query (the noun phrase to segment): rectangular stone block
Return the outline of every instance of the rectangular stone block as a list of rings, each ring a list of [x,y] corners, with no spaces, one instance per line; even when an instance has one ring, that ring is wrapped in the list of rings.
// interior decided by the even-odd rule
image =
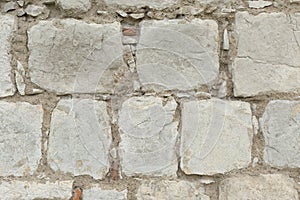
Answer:
[[[28,31],[28,47],[30,52],[29,61],[30,77],[33,82],[44,89],[62,94],[73,93],[114,93],[114,88],[116,83],[114,79],[114,72],[123,66],[123,56],[121,37],[121,29],[120,24],[116,22],[111,24],[91,24],[73,19],[55,20],[57,21],[41,21]]]
[[[161,10],[165,8],[170,7],[175,5],[180,1],[178,0],[138,0],[140,1],[132,0],[104,0],[104,1],[107,5],[111,5],[128,6],[143,7],[148,6],[148,7],[156,9]]]
[[[2,15],[0,13],[0,65],[0,97],[12,96],[14,94],[15,90],[11,77],[11,66],[10,62],[12,57],[10,52],[11,48],[11,42],[13,32],[16,28],[16,26],[15,17],[11,15]]]
[[[236,101],[226,101],[215,99],[208,100],[194,101],[182,103],[182,119],[181,142],[181,147],[180,151],[181,159],[181,167],[184,172],[188,174],[211,175],[219,173],[224,173],[236,169],[247,167],[251,160],[251,149],[253,133],[252,122],[252,115],[249,103]]]
[[[68,172],[76,175],[90,175],[96,179],[100,179],[104,178],[109,168],[108,153],[112,140],[110,123],[105,102],[95,101],[97,100],[79,99],[74,99],[66,99],[60,100],[54,111],[53,110],[50,131],[48,153],[48,162],[51,168],[56,171],[58,170],[66,173]]]
[[[43,110],[41,105],[32,105],[28,103],[24,102],[18,102],[16,103],[0,101],[0,176],[8,176],[12,175],[16,176],[31,175],[34,173],[38,166],[39,161],[41,158],[41,145],[42,131],[41,133],[42,126],[43,114]]]
[[[150,96],[146,97],[132,97],[124,102],[119,113],[119,128],[121,140],[120,145],[120,153],[122,170],[127,176],[132,176],[140,174],[147,175],[160,176],[164,175],[171,176],[176,176],[177,168],[177,162],[175,145],[178,134],[178,121],[174,119],[177,105],[173,98],[165,99]]]
[[[273,166],[278,167],[285,167],[300,168],[300,101],[276,100],[270,102],[267,106],[265,112],[260,120],[261,127],[265,140],[264,158],[265,162]]]
[[[0,183],[1,196],[1,200],[22,200],[45,199],[60,199],[67,200],[71,197],[72,193],[71,194],[72,188],[72,181],[63,181],[51,182],[41,183],[33,181],[16,181],[2,180]]]
[[[97,185],[93,185],[91,188],[87,189],[84,190],[83,193],[84,200],[122,200],[127,200],[127,190],[120,191],[114,190],[102,189],[101,186]]]
[[[300,50],[299,46],[300,42],[300,29],[298,25],[300,22],[300,14],[291,14],[287,15],[283,13],[262,13],[255,16],[245,12],[240,12],[236,14],[236,20],[235,25],[236,29],[237,49],[238,49],[237,56],[233,64],[233,69],[234,95],[243,97],[259,95],[277,92],[300,92],[300,81],[298,77],[300,76]]]
[[[197,88],[210,83],[218,77],[219,65],[218,51],[219,47],[218,42],[218,26],[216,22],[212,20],[205,20],[195,19],[190,22],[183,20],[142,21],[140,25],[141,26],[140,39],[137,48],[137,70],[142,86],[146,89],[159,91],[164,90],[188,90]]]
[[[219,200],[239,200],[243,199],[272,200],[298,200],[299,198],[297,190],[295,188],[295,182],[290,178],[284,175],[278,174],[267,174],[265,175],[256,176],[240,175],[236,177],[228,178],[221,182],[219,189]]]
[[[137,200],[152,200],[156,199],[171,200],[181,200],[185,199],[190,200],[209,200],[210,198],[205,193],[205,189],[198,183],[200,182],[191,182],[179,180],[174,180],[170,181],[166,180],[144,180],[138,189],[137,194],[136,193]]]

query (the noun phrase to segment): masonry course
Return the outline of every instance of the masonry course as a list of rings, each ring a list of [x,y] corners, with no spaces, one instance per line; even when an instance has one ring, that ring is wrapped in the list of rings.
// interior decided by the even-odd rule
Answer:
[[[298,0],[249,1],[237,0],[164,0],[160,1],[106,0],[34,0],[16,1],[0,1],[0,187],[3,193],[0,199],[10,200],[75,199],[89,200],[100,199],[164,199],[215,200],[238,199],[300,199],[299,153],[300,115],[299,103],[300,89],[300,51],[299,18],[300,4]]]

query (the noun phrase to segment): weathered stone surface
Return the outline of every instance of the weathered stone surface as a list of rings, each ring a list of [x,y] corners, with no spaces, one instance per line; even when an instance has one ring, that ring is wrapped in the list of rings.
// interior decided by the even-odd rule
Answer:
[[[15,30],[15,25],[16,25],[14,16],[9,15],[0,15],[0,67],[0,97],[10,96],[14,94],[15,90],[15,89],[10,76],[11,67],[10,63],[11,59],[10,48],[11,50],[11,45],[10,43],[13,31]]]
[[[235,60],[233,66],[233,72],[234,92],[235,96],[251,96],[273,92],[300,92],[300,81],[298,77],[300,76],[300,50],[299,46],[300,42],[300,29],[298,25],[300,22],[300,14],[288,15],[281,13],[263,13],[256,16],[250,14],[246,12],[241,12],[236,14],[236,23],[235,21],[238,49],[237,57]]]
[[[6,3],[5,3],[3,7],[3,11],[6,12],[14,10],[18,8],[18,4],[15,2],[11,2],[13,1]]]
[[[42,132],[41,132],[43,116],[43,110],[41,105],[32,105],[28,103],[22,102],[15,103],[11,103],[0,101],[0,164],[0,176],[6,176],[10,175],[19,176],[33,174],[37,167],[38,163],[41,158],[41,142]]]
[[[158,90],[167,90],[174,89],[185,90],[198,88],[202,85],[211,83],[218,75],[219,66],[218,55],[218,26],[216,22],[212,20],[205,20],[195,19],[190,22],[182,20],[145,21],[141,22],[141,28],[140,39],[137,48],[137,70],[141,82],[144,88]]]
[[[98,179],[103,178],[108,171],[108,155],[111,142],[111,129],[109,123],[109,117],[106,108],[106,103],[93,100],[83,99],[68,99],[66,100],[61,100],[53,112],[52,117],[49,140],[48,161],[52,169],[72,173],[75,175],[82,175],[86,174]]]
[[[177,105],[173,98],[163,100],[162,98],[154,97],[134,97],[129,99],[123,103],[119,116],[119,126],[121,139],[120,148],[122,171],[127,175],[145,174],[146,175],[155,175],[159,176],[164,175],[175,176],[177,169],[177,160],[175,152],[175,145],[178,132],[177,130],[178,122],[174,120],[175,112]]]
[[[112,94],[115,85],[113,75],[113,70],[117,70],[123,63],[122,54],[121,29],[119,23],[105,24],[88,24],[84,22],[72,19],[67,19],[58,21],[41,21],[30,29],[28,33],[29,39],[28,47],[30,52],[29,65],[31,80],[42,88],[60,93],[80,93],[111,92]]]
[[[102,188],[98,185],[93,185],[93,187],[89,189],[84,190],[84,200],[127,200],[127,190],[119,191],[114,190],[110,190],[100,189]]]
[[[62,199],[67,200],[70,198],[72,189],[72,181],[64,181],[50,182],[42,183],[26,181],[2,181],[4,180],[0,181],[0,189],[2,193],[1,196],[1,200],[25,200],[42,199]]]
[[[261,128],[265,138],[264,160],[268,163],[273,166],[280,167],[300,167],[300,101],[275,100],[270,102],[267,106],[265,112],[263,116],[260,120]]]
[[[206,4],[221,3],[229,3],[235,1],[233,0],[197,0],[197,1],[202,4]]]
[[[151,8],[159,9],[159,10],[176,5],[179,1],[180,0],[138,0],[140,1],[132,0],[104,0],[105,3],[109,5],[113,5],[130,6],[143,7],[147,6]]]
[[[180,200],[184,199],[191,200],[210,200],[209,196],[205,195],[205,191],[203,187],[198,183],[189,182],[185,181],[170,181],[164,180],[158,181],[154,181],[150,180],[152,181],[143,181],[138,190],[136,196],[138,200],[151,200],[155,199],[174,200]]]
[[[219,200],[230,200],[253,199],[259,199],[261,200],[266,199],[270,200],[274,199],[287,200],[297,200],[299,199],[297,191],[295,188],[295,182],[290,178],[286,176],[279,174],[266,174],[268,175],[253,176],[243,175],[236,177],[229,178],[222,181],[219,190]]]
[[[17,62],[17,70],[15,70],[15,74],[16,84],[18,90],[21,95],[25,95],[25,89],[26,87],[24,78],[25,76],[25,71],[22,64],[18,61]]]
[[[56,0],[56,2],[62,9],[67,11],[82,12],[86,12],[91,8],[91,4],[89,0]]]
[[[248,1],[248,4],[250,8],[257,8],[255,9],[267,7],[272,5],[273,3],[271,1],[257,0],[258,1],[254,0],[250,0],[252,1]]]
[[[253,134],[251,108],[248,103],[236,101],[224,101],[216,99],[195,101],[183,103],[182,112],[182,130],[181,147],[180,151],[181,155],[181,166],[183,171],[188,174],[212,175],[218,173],[224,173],[234,169],[237,169],[245,167],[251,162],[251,147]]]
[[[28,5],[24,11],[25,11],[27,15],[29,15],[33,17],[36,17],[43,14],[47,17],[48,16],[50,12],[47,8],[47,7],[43,5],[44,6],[39,6],[31,4],[29,5]]]

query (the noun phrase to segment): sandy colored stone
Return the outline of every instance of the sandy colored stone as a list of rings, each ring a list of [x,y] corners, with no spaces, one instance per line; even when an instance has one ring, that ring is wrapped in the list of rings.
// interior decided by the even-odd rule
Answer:
[[[270,102],[267,106],[265,112],[260,120],[262,132],[263,132],[265,140],[264,159],[266,163],[276,167],[285,167],[300,168],[300,101],[275,100]]]
[[[127,190],[120,191],[114,190],[109,190],[103,189],[98,185],[94,185],[89,189],[85,189],[83,193],[84,200],[127,200]]]
[[[109,122],[109,117],[106,108],[106,103],[100,101],[84,99],[62,99],[53,112],[52,116],[49,140],[48,161],[50,167],[56,171],[69,172],[75,175],[90,175],[97,179],[102,179],[108,171],[108,155],[111,142],[111,130]]]
[[[154,8],[159,10],[176,5],[179,1],[180,0],[138,0],[140,1],[134,0],[104,0],[104,2],[108,5],[112,5],[129,6],[143,7],[147,6],[151,8]]]
[[[237,56],[233,64],[234,95],[246,97],[274,92],[300,92],[300,81],[298,77],[300,76],[300,50],[299,46],[300,42],[300,29],[298,25],[300,22],[300,14],[295,14],[287,15],[283,13],[262,13],[255,16],[245,12],[240,12],[236,14],[236,20],[235,25],[236,29],[237,49],[238,49]]]
[[[182,110],[182,115],[181,146],[180,150],[181,158],[181,167],[184,172],[188,174],[211,175],[219,173],[224,173],[236,169],[247,167],[251,161],[251,149],[253,133],[251,109],[249,103],[236,101],[226,101],[215,99],[210,100],[192,101],[183,103]]]
[[[56,0],[56,2],[63,10],[68,11],[72,10],[78,12],[86,12],[91,8],[91,4],[89,0]]]
[[[181,180],[177,181],[176,180],[172,181],[164,180],[144,180],[146,181],[142,181],[142,183],[138,189],[137,194],[136,193],[137,200],[152,200],[156,199],[171,200],[184,200],[182,199],[191,200],[210,200],[209,196],[205,195],[205,189],[198,183],[190,182]]]
[[[177,105],[173,98],[167,99],[164,103],[162,98],[154,97],[133,97],[125,101],[123,104],[119,114],[119,128],[121,139],[120,148],[120,152],[122,171],[127,175],[132,176],[138,174],[160,176],[165,175],[172,176],[176,176],[177,166],[177,160],[175,152],[175,145],[178,134],[177,128],[178,124],[174,119],[175,112]]]
[[[34,173],[38,166],[39,161],[41,158],[41,142],[42,132],[41,132],[43,116],[43,110],[41,105],[32,105],[26,102],[10,103],[4,101],[0,101],[0,176],[7,176],[12,175],[17,176],[30,175]]]
[[[0,13],[0,65],[0,97],[12,96],[15,92],[15,88],[11,79],[11,75],[10,74],[11,70],[11,66],[10,62],[12,57],[10,53],[11,47],[11,43],[10,45],[12,35],[15,28],[16,23],[15,18],[11,15],[2,15]]]
[[[219,189],[219,200],[233,200],[250,199],[265,200],[263,199],[270,200],[298,200],[299,198],[297,190],[295,188],[295,182],[290,178],[284,175],[278,174],[265,174],[267,175],[254,176],[244,175],[240,175],[236,177],[228,178],[221,182]]]
[[[198,88],[202,85],[208,84],[217,78],[219,67],[218,51],[219,47],[218,42],[218,26],[216,22],[212,20],[205,20],[195,19],[189,22],[184,20],[165,20],[157,21],[151,20],[141,22],[140,39],[137,48],[137,71],[141,82],[144,88],[160,91],[161,90],[174,90],[172,89],[186,90]]]
[[[0,183],[1,196],[1,200],[25,200],[42,199],[60,199],[67,200],[71,197],[72,185],[73,181],[62,181],[52,182],[40,183],[32,181],[13,181],[1,180]]]
[[[59,93],[93,93],[98,92],[109,93],[113,93],[115,84],[113,71],[116,70],[123,65],[122,53],[123,54],[122,48],[120,24],[116,22],[111,24],[91,24],[73,19],[64,19],[66,20],[45,21],[41,21],[36,25],[31,28],[28,32],[29,39],[28,46],[30,52],[29,61],[29,65],[31,80],[42,88]]]

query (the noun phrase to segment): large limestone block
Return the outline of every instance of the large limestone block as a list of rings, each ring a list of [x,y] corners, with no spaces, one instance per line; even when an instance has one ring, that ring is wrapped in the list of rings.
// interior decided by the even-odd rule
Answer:
[[[269,164],[276,167],[287,167],[300,168],[300,101],[275,100],[270,102],[267,106],[262,118],[260,119],[262,131],[264,135],[265,139],[264,160]]]
[[[84,198],[82,199],[87,200],[127,200],[127,190],[119,191],[116,190],[102,189],[101,186],[97,185],[93,185],[91,188],[87,189],[84,190],[83,194]]]
[[[181,167],[184,172],[189,174],[212,175],[218,173],[224,173],[236,169],[247,167],[251,160],[251,149],[253,133],[252,122],[252,115],[249,103],[236,101],[225,101],[214,99],[208,100],[194,101],[183,103],[182,110],[182,114],[181,147],[180,151],[181,157]]]
[[[14,94],[15,90],[11,77],[11,66],[10,62],[12,57],[10,52],[11,48],[11,40],[13,32],[15,29],[16,22],[15,21],[15,17],[14,17],[10,15],[2,15],[0,13],[0,65],[0,97],[12,96]]]
[[[221,182],[219,190],[219,200],[238,200],[245,199],[270,200],[298,200],[299,198],[297,190],[295,188],[295,182],[290,178],[284,175],[278,174],[268,174],[266,175],[255,176],[241,175],[236,177],[228,178]]]
[[[4,180],[0,181],[0,189],[2,193],[1,196],[1,200],[22,200],[45,199],[60,199],[67,200],[70,198],[71,194],[73,181],[60,181],[52,182],[40,183],[33,181],[13,181]]]
[[[90,24],[73,19],[66,19],[55,21],[41,21],[36,25],[31,28],[28,32],[29,41],[28,46],[30,52],[29,61],[29,65],[31,80],[36,84],[45,89],[63,94],[70,93],[93,93],[97,92],[108,93],[113,93],[115,84],[113,75],[113,71],[121,67],[123,63],[120,24],[116,22],[111,24]]]
[[[106,103],[94,100],[82,99],[66,99],[60,101],[53,112],[52,116],[49,140],[48,160],[49,164],[52,169],[71,173],[75,175],[90,175],[97,179],[102,179],[108,171],[108,153],[111,142],[111,130],[109,122],[109,117],[106,108]]]
[[[174,119],[177,105],[173,98],[165,99],[150,96],[148,97],[134,97],[127,100],[123,104],[119,116],[119,127],[121,139],[120,147],[120,151],[122,171],[127,175],[132,176],[138,174],[160,176],[162,175],[175,176],[177,169],[177,162],[175,145],[178,134],[177,128],[179,122]]]
[[[299,26],[300,20],[300,14],[293,14],[287,15],[283,13],[263,13],[255,16],[245,12],[240,12],[236,14],[236,19],[235,26],[237,42],[237,57],[233,64],[233,72],[234,92],[235,96],[245,96],[243,97],[265,94],[273,92],[300,92],[300,81],[298,77],[300,76],[300,50],[299,46],[300,42],[300,30]]]
[[[86,12],[91,8],[91,4],[89,0],[56,0],[56,3],[64,10],[68,12],[68,11],[79,12]]]
[[[142,181],[142,183],[138,189],[137,194],[136,193],[137,200],[151,200],[155,199],[174,200],[180,200],[184,199],[189,200],[210,200],[209,196],[205,195],[205,189],[198,183],[183,181],[182,180],[178,181],[174,180],[175,181],[161,180],[152,180],[148,181]]]
[[[217,78],[219,69],[218,48],[218,26],[216,22],[212,20],[205,20],[195,19],[189,22],[184,20],[143,21],[140,25],[141,26],[140,39],[137,48],[137,71],[143,87],[147,89],[159,90],[169,90],[174,89],[185,90],[194,89],[210,83]]]
[[[41,146],[42,130],[43,110],[41,105],[32,105],[28,103],[22,102],[15,103],[11,103],[0,101],[0,176],[7,176],[12,175],[17,176],[30,175],[34,173],[38,166],[39,161],[41,158]]]

